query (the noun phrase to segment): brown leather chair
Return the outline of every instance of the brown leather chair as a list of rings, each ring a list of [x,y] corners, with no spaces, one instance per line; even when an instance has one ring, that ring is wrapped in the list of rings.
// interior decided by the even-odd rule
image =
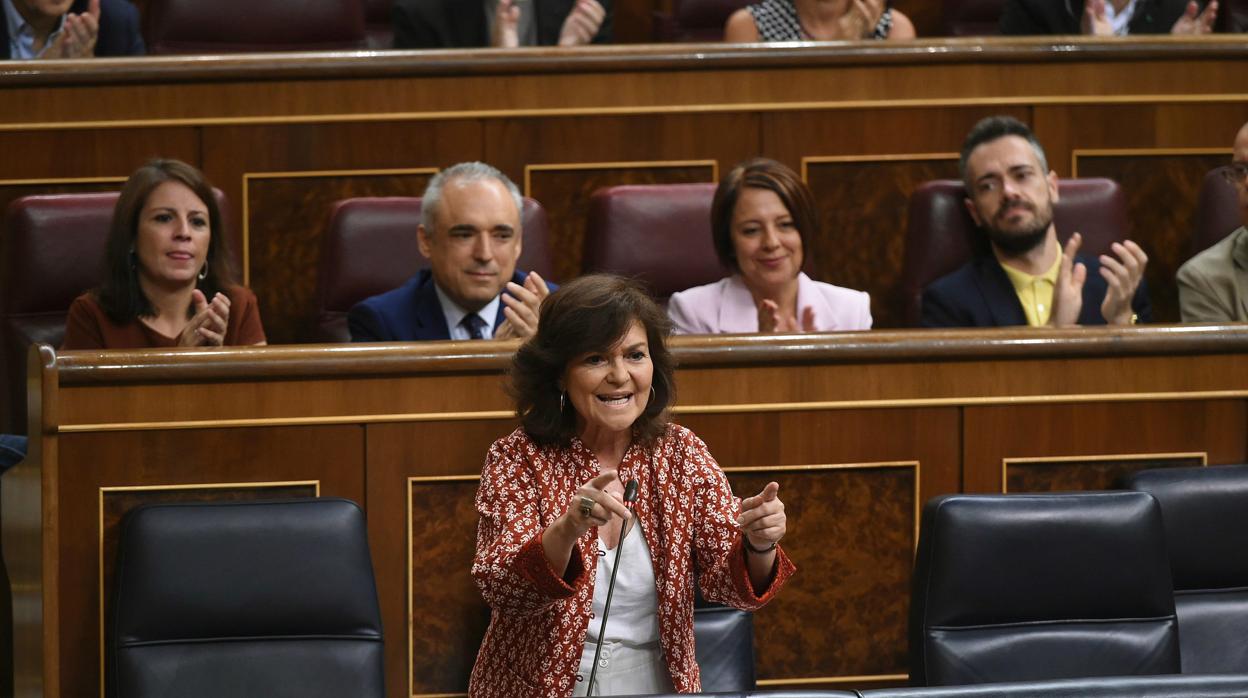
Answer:
[[[959,268],[976,253],[989,254],[987,241],[978,230],[965,207],[965,188],[960,180],[937,180],[922,184],[911,194],[903,271],[901,281],[907,321],[910,326],[918,326],[922,292],[927,285]],[[1086,255],[1098,255],[1109,251],[1111,244],[1129,237],[1125,196],[1116,181],[1098,179],[1064,179],[1059,181],[1059,200],[1053,208],[1059,239],[1063,244],[1075,231],[1081,232],[1084,240],[1079,253]]]
[[[400,286],[416,272],[429,266],[429,260],[419,253],[416,234],[421,212],[421,197],[380,197],[348,199],[336,202],[332,208],[322,246],[316,292],[317,306],[316,341],[329,343],[351,341],[346,319],[349,311],[356,303]],[[543,278],[551,279],[553,260],[549,246],[549,224],[544,210],[536,200],[525,198],[522,212],[523,246],[517,268],[526,271],[537,271]]]
[[[1223,173],[1225,168],[1219,167],[1206,173],[1200,192],[1192,239],[1183,261],[1195,255],[1220,241],[1241,225],[1241,219],[1236,191],[1233,185],[1225,180]]]
[[[653,13],[655,42],[715,42],[723,40],[725,24],[729,16],[737,10],[757,0],[674,0],[671,13],[657,11]]]
[[[994,36],[999,34],[999,21],[1005,0],[946,0],[943,4],[943,30],[947,36]]]
[[[0,432],[26,434],[26,364],[28,347],[36,342],[59,346],[62,340],[67,311],[74,298],[100,282],[106,237],[118,193],[103,193],[22,197],[12,202],[7,211],[0,246],[0,337],[5,359],[0,364],[0,387],[6,397],[0,422]]]
[[[280,51],[311,51],[366,48],[364,0],[304,0],[300,2],[277,0],[219,0],[215,2],[196,0],[156,0],[147,5],[148,48],[152,54],[181,54]]]
[[[716,184],[676,184],[672,185],[623,185],[599,189],[591,196],[582,263],[582,272],[609,272],[641,280],[659,300],[664,301],[675,292],[721,279],[731,273],[721,265],[715,252],[710,230],[710,208]]]

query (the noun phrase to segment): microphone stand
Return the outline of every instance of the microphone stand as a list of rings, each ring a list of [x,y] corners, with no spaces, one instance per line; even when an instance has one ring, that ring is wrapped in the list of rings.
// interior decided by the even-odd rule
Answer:
[[[592,697],[595,683],[596,674],[610,608],[621,556],[622,543],[628,531],[628,522],[623,522],[616,550],[616,555],[609,584],[608,592],[604,607],[603,616],[599,632],[586,695]],[[636,479],[629,481],[625,487],[624,502],[631,512],[637,498],[638,485]]]

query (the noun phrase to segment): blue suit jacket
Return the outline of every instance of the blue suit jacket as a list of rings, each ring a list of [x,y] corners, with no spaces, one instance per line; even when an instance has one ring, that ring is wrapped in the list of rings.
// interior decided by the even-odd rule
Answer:
[[[95,55],[100,57],[145,55],[146,49],[140,31],[140,22],[139,13],[135,6],[126,0],[100,0],[100,15]],[[10,31],[5,14],[0,11],[0,59],[10,59]],[[88,0],[75,0],[69,11],[73,13],[84,13],[88,7]]]
[[[1012,284],[996,258],[990,255],[978,255],[962,267],[932,283],[924,290],[922,298],[921,323],[923,327],[983,327],[1027,325],[1026,316]],[[1087,266],[1087,277],[1082,291],[1083,301],[1078,321],[1080,325],[1103,325],[1107,323],[1099,310],[1107,290],[1107,283],[1099,272],[1099,260],[1078,255],[1076,261]],[[1151,321],[1151,309],[1145,284],[1142,280],[1132,301],[1132,306],[1140,321]]]
[[[398,288],[369,298],[353,306],[348,314],[348,326],[353,342],[450,340],[450,332],[436,292],[431,270],[424,269]],[[504,304],[500,303],[491,332],[503,321]],[[522,285],[528,273],[516,271],[511,278],[512,282]],[[555,290],[558,286],[548,283],[550,290]]]

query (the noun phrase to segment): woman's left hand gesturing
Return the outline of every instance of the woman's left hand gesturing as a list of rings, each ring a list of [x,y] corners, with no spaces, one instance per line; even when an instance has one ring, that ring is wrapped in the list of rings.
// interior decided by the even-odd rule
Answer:
[[[779,484],[772,481],[759,494],[742,500],[738,522],[749,546],[756,550],[762,550],[771,548],[782,539],[786,532],[787,521],[783,503],[778,496]]]

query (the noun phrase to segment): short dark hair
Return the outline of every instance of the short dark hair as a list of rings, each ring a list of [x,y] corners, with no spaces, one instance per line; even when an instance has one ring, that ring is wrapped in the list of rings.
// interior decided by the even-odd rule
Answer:
[[[143,316],[152,316],[155,312],[149,300],[142,291],[138,281],[138,262],[134,247],[139,225],[139,218],[151,192],[164,182],[175,181],[187,186],[204,204],[208,213],[210,236],[206,260],[207,272],[205,278],[197,280],[196,285],[208,299],[234,285],[234,280],[223,222],[213,188],[196,168],[175,159],[153,159],[135,171],[124,184],[114,210],[106,243],[102,283],[93,292],[104,311],[115,323],[124,324]],[[193,304],[188,309],[188,318],[194,311]]]
[[[819,221],[813,195],[797,173],[782,163],[767,158],[756,158],[738,164],[720,181],[713,198],[711,212],[711,228],[713,241],[718,257],[723,265],[735,271],[740,271],[731,236],[732,217],[741,190],[748,187],[770,190],[778,196],[792,217],[803,244],[803,254],[810,255],[808,240],[818,235]]]
[[[509,391],[515,400],[517,412],[527,433],[536,443],[566,446],[576,434],[575,410],[563,408],[559,386],[570,361],[585,353],[608,350],[623,338],[634,320],[639,321],[645,330],[653,369],[653,393],[645,409],[633,425],[638,441],[648,442],[661,435],[667,425],[667,409],[675,399],[674,360],[665,344],[672,327],[665,312],[649,296],[637,282],[610,274],[593,274],[574,279],[543,300],[537,333],[516,351],[511,367]]]
[[[960,154],[959,165],[959,173],[970,196],[973,183],[968,180],[968,161],[972,152],[981,145],[992,142],[1007,136],[1019,136],[1030,144],[1037,157],[1042,173],[1047,173],[1049,169],[1044,149],[1028,126],[1014,117],[999,115],[984,118],[975,124],[964,140]]]

